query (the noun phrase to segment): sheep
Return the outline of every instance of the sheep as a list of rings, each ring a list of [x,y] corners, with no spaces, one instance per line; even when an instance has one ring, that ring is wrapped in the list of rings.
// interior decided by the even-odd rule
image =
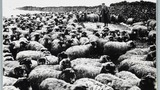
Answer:
[[[146,65],[142,65],[136,64],[138,65],[134,65],[132,66],[127,70],[133,73],[138,77],[140,78],[148,75],[149,74],[154,75],[152,76],[156,77],[156,72],[157,72],[156,68]]]
[[[126,71],[123,71],[116,73],[116,76],[124,80],[127,80],[130,84],[134,86],[134,85],[138,85],[140,81],[140,79],[134,74],[130,72]]]
[[[155,51],[151,51],[147,54],[146,61],[154,61],[156,58],[156,49]]]
[[[89,65],[91,65],[101,67],[102,66],[102,62],[103,63],[110,61],[109,56],[105,55],[104,55],[99,58],[101,59],[97,59],[85,58],[78,58],[71,61],[72,65],[72,67],[73,67],[80,64]]]
[[[121,55],[125,53],[129,50],[135,47],[135,43],[134,45],[133,41],[130,41],[126,42],[107,42],[104,46],[104,52],[103,50],[104,55],[109,55],[111,58],[116,59]]]
[[[18,79],[12,77],[4,76],[3,77],[3,86],[12,86]]]
[[[26,58],[30,58],[34,60],[37,60],[41,58],[41,57],[45,57],[45,54],[44,53],[40,51],[36,51],[26,50],[27,51],[22,51],[17,54],[16,59],[16,60],[20,61],[25,59]]]
[[[38,90],[51,90],[49,89],[56,90],[71,90],[71,86],[73,85],[70,84],[65,82],[65,81],[54,78],[48,78],[44,80],[43,80],[40,85],[39,87],[40,89]]]
[[[139,39],[137,40],[143,40],[143,38],[148,37],[148,30],[146,26],[140,25],[136,25],[132,27],[132,31],[131,34],[136,36],[132,37],[130,38],[134,40],[135,40]]]
[[[71,69],[66,69],[62,71],[55,70],[53,66],[51,65],[41,65],[36,67],[30,72],[30,73],[28,77],[29,81],[31,82],[31,86],[33,90],[38,90],[38,88],[40,84],[44,79],[49,78],[56,78],[64,80],[67,82],[72,83],[74,82],[76,76],[75,75],[73,70]]]
[[[94,42],[93,43],[85,45],[79,45],[73,46],[67,49],[65,52],[68,56],[70,59],[71,60],[78,58],[86,57],[90,57],[92,55],[92,51],[93,53],[95,48],[96,50],[96,46]]]
[[[21,90],[13,86],[3,86],[3,90]]]
[[[107,85],[105,85],[93,79],[87,78],[82,78],[77,80],[76,80],[73,85],[78,86],[83,86],[85,88],[86,86],[86,89],[84,90],[114,90],[114,89]]]
[[[152,19],[149,19],[147,22],[147,26],[149,30],[151,30],[155,28],[156,26],[156,20]]]
[[[27,50],[40,51],[44,48],[45,48],[43,45],[36,41],[31,41],[27,44],[26,49]]]
[[[47,65],[55,65],[59,63],[58,57],[57,57],[53,55],[47,55],[49,56],[45,56],[47,61],[48,61]]]
[[[51,44],[51,48],[48,50],[52,53],[50,54],[57,56],[60,52],[64,51],[65,47],[63,46],[64,44],[64,42],[60,41],[62,40],[56,39],[54,40],[53,40]]]
[[[152,61],[145,61],[133,59],[128,59],[124,60],[121,62],[120,63],[118,67],[118,68],[120,71],[124,70],[128,70],[131,66],[136,65],[144,65],[152,67],[154,67],[154,62]]]
[[[108,73],[115,74],[115,65],[111,62],[106,62],[108,63],[104,63],[101,67],[99,67],[88,65],[77,65],[72,68],[76,71],[75,72],[77,77],[77,79],[82,78],[87,78],[85,77],[90,78],[95,78],[98,74],[103,73]],[[82,74],[79,74],[80,73]]]
[[[107,74],[101,73],[103,74],[99,74],[95,77],[95,81],[96,80],[100,82],[109,86],[112,86],[112,82],[115,80],[123,80],[118,77],[109,73]]]
[[[69,59],[62,59],[59,64],[60,65],[55,65],[52,67],[56,70],[62,71],[66,69],[67,68],[71,68],[71,63]]]
[[[131,57],[135,57],[143,55],[147,55],[149,51],[149,49],[147,48],[142,48],[144,49],[139,48],[135,48],[135,49],[130,50],[126,52],[126,53],[122,55],[118,58],[118,62],[120,62],[126,59],[130,59]]]

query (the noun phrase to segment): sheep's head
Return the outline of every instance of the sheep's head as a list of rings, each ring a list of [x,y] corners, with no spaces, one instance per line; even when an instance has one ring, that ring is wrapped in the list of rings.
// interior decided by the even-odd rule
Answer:
[[[62,70],[66,69],[67,68],[71,68],[71,63],[69,59],[62,59],[64,60],[60,61],[60,66]]]
[[[37,60],[37,64],[40,65],[44,65],[46,62],[46,58],[45,57],[41,57],[41,58]]]
[[[155,83],[156,81],[154,76],[153,78],[153,76],[149,74],[149,75],[146,76],[141,79],[139,86],[141,89],[142,90],[156,90],[155,87]]]
[[[27,58],[25,59],[20,61],[20,65],[25,65],[30,67],[28,68],[31,68],[32,62],[31,63],[31,58]]]
[[[65,54],[65,52],[62,52],[58,54],[58,61],[60,62],[62,59],[67,58],[69,57],[67,56],[69,55]]]
[[[111,60],[109,56],[107,55],[103,55],[100,57],[101,63],[110,62]]]
[[[112,62],[108,62],[103,64],[102,63],[102,68],[101,73],[108,73],[115,74],[116,67],[114,63]]]
[[[91,41],[93,42],[90,42],[93,48],[96,49],[97,47],[97,42],[95,41]]]
[[[146,61],[153,61],[154,59],[155,57],[156,59],[156,51],[152,51],[148,53],[146,57]]]
[[[136,46],[135,42],[131,41],[128,41],[127,44],[130,50],[131,49],[136,47]]]
[[[23,66],[19,66],[13,69],[14,70],[14,74],[15,78],[24,77],[28,76],[27,75],[25,68]]]
[[[69,83],[74,83],[76,78],[76,76],[75,71],[71,68],[65,68],[67,69],[63,70],[59,77],[61,79]]]
[[[15,86],[17,88],[19,88],[21,90],[28,90],[29,86],[30,88],[30,83],[28,79],[26,78],[20,78],[12,85]]]
[[[156,45],[150,45],[149,48],[150,51],[152,51],[156,50]]]

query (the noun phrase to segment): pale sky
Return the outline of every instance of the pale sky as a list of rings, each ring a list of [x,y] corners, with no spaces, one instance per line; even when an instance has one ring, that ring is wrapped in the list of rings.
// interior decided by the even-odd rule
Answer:
[[[111,3],[123,1],[125,1],[123,0],[2,0],[4,10],[6,8],[12,8],[26,6],[42,6],[40,7],[47,6],[78,6],[76,5],[80,6],[84,6],[82,5],[89,6],[99,5],[104,2],[108,7]],[[139,1],[141,0],[124,0],[126,1],[130,2],[135,1]],[[149,1],[156,2],[156,0],[142,0],[145,1]]]
[[[22,13],[20,14],[25,13],[34,13],[34,11],[30,11],[30,12],[28,11],[16,10],[17,7],[30,6],[44,7],[49,6],[94,6],[102,4],[100,3],[104,3],[108,6],[112,3],[119,2],[124,0],[2,0],[2,10],[3,16],[10,17],[10,15],[16,15]],[[125,1],[130,2],[135,1],[141,1],[139,0],[125,0]],[[156,2],[156,0],[142,0],[145,1],[149,1]]]

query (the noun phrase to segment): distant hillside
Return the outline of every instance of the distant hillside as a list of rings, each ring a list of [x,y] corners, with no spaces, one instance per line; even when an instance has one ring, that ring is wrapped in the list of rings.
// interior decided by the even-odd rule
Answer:
[[[112,14],[116,14],[116,15],[120,14],[124,16],[125,18],[129,18],[131,17],[135,18],[136,21],[140,21],[150,19],[148,18],[155,19],[156,19],[156,3],[144,1],[137,2],[139,1],[134,2],[130,2],[122,1],[124,2],[115,3],[111,4],[109,8],[110,9],[110,13]],[[49,11],[56,12],[73,11],[73,10],[80,11],[84,11],[84,10],[96,12],[97,10],[98,12],[100,8],[100,4],[99,6],[89,6],[91,7],[85,6],[69,6],[53,7],[40,7],[26,6],[18,8],[18,9],[22,10],[39,11]]]
[[[110,5],[110,12],[113,14],[120,14],[126,17],[127,18],[131,17],[135,18],[136,21],[146,20],[150,18],[155,19],[156,19],[156,3],[150,2],[140,1],[142,2],[131,2],[131,3],[124,1],[125,2],[115,3]]]

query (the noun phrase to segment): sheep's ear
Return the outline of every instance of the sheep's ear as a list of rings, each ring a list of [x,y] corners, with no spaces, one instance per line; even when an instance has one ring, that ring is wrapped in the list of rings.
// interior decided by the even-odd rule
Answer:
[[[91,41],[92,46],[95,48],[97,48],[97,44],[94,40],[92,43]]]
[[[131,41],[128,41],[128,44],[130,48],[135,48],[136,47],[135,42]]]

